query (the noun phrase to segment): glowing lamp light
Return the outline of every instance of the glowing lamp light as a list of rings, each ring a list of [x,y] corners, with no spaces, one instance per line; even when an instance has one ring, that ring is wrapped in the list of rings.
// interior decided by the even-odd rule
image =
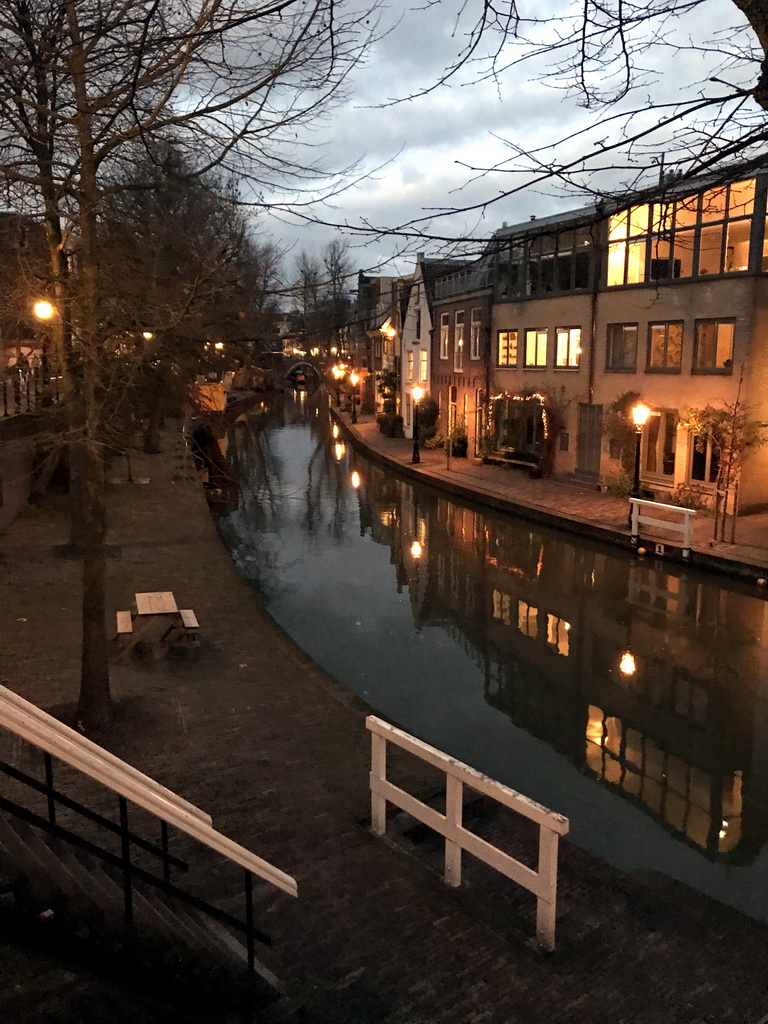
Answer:
[[[652,411],[646,406],[641,403],[632,408],[632,418],[635,426],[639,431],[645,425]]]
[[[423,388],[417,385],[412,388],[411,392],[414,402],[417,403],[421,400],[425,393]]]
[[[219,351],[223,350],[225,346],[223,342],[220,341],[215,343],[214,348],[218,351]]]
[[[360,475],[357,471],[353,471],[350,478],[353,488],[358,489],[361,483],[361,479]]]
[[[335,439],[339,437],[339,429],[338,425],[334,422],[332,429],[332,434],[334,438]]]
[[[423,549],[421,544],[418,540],[414,540],[411,546],[410,550],[411,554],[414,559],[419,559],[423,553]]]
[[[41,320],[49,320],[54,316],[55,310],[53,304],[46,300],[41,300],[34,303],[33,308],[34,315]]]
[[[334,447],[334,453],[337,461],[341,461],[344,456],[345,452],[345,444],[338,442]]]
[[[143,338],[148,341],[153,339],[155,335],[151,332],[149,331],[145,331],[141,334]]]
[[[358,382],[359,382],[360,378],[356,373],[352,373],[351,375],[350,373],[350,381],[353,386],[357,386]]]
[[[636,671],[636,664],[635,659],[631,651],[627,650],[622,655],[619,666],[620,672],[625,675],[628,676],[634,675]]]

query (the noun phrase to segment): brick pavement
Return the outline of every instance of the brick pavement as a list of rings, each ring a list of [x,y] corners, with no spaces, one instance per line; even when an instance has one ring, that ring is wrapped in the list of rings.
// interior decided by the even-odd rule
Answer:
[[[354,441],[376,457],[396,464],[400,471],[458,494],[520,515],[629,548],[629,532],[627,526],[628,502],[579,484],[548,479],[532,479],[525,471],[480,464],[475,458],[451,459],[449,466],[444,452],[420,448],[420,464],[412,465],[412,440],[388,438],[381,434],[373,416],[359,416],[357,424],[350,424],[348,416],[333,409],[334,414]],[[741,517],[737,520],[735,544],[712,540],[714,520],[709,516],[701,514],[695,519],[691,563],[753,581],[768,576],[768,511]],[[679,558],[679,536],[643,527],[641,538],[665,543],[671,556]]]
[[[196,609],[204,637],[199,656],[133,661],[113,669],[114,720],[97,740],[212,813],[216,827],[298,877],[299,901],[259,886],[256,902],[261,924],[275,939],[271,964],[287,980],[293,997],[307,1006],[305,1021],[333,1024],[683,1024],[763,1024],[768,1018],[766,928],[678,885],[624,875],[563,842],[557,951],[545,958],[530,948],[534,901],[468,859],[467,885],[456,892],[445,887],[435,873],[436,851],[396,826],[391,842],[374,839],[367,830],[369,745],[363,725],[366,707],[313,662],[279,629],[238,574],[217,533],[199,485],[174,476],[173,436],[168,436],[166,453],[136,460],[134,476],[151,480],[147,485],[115,484],[110,490],[109,608],[128,608],[134,591],[172,589],[182,605]],[[0,540],[0,565],[5,586],[0,612],[2,675],[12,688],[48,709],[61,710],[76,700],[78,567],[55,553],[67,533],[65,519],[53,503],[22,516]],[[435,780],[419,766],[395,763],[416,794],[432,793]],[[513,849],[526,849],[527,837],[510,821],[484,822]],[[215,869],[196,877],[200,890],[218,895],[226,887]]]

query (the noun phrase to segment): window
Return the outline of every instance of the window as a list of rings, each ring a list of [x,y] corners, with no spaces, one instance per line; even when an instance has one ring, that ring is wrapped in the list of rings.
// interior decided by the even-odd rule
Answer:
[[[645,453],[644,468],[646,473],[656,476],[672,477],[674,472],[676,445],[676,431],[677,417],[676,413],[669,411],[664,411],[659,414],[650,417],[644,429],[645,435]]]
[[[693,372],[727,374],[732,372],[734,329],[734,321],[700,320],[695,323],[695,339],[693,363]]]
[[[414,378],[414,353],[410,350],[407,354],[407,379],[411,382]]]
[[[691,438],[691,453],[689,473],[689,479],[694,482],[700,482],[713,484],[717,481],[719,466],[719,453],[708,438]]]
[[[754,205],[755,179],[747,179],[690,196],[632,208],[611,216],[609,220],[609,245],[607,282],[609,286],[747,271],[749,267],[749,242]]]
[[[405,399],[405,408],[406,414],[405,423],[407,427],[411,425],[411,394],[406,394]]]
[[[454,351],[454,371],[460,372],[463,368],[463,364],[464,344],[465,340],[464,335],[464,323],[465,315],[464,311],[456,311],[455,316]]]
[[[419,354],[419,381],[424,384],[428,379],[428,352],[425,350],[421,350]]]
[[[682,357],[682,332],[683,326],[681,322],[670,322],[649,325],[649,340],[648,371],[680,372]]]
[[[471,310],[470,325],[470,359],[475,360],[480,359],[481,353],[480,339],[481,335],[481,309],[477,307]]]
[[[440,324],[440,334],[439,338],[440,348],[440,359],[448,359],[449,338],[450,328],[450,317],[448,313],[441,313]]]
[[[420,308],[417,308],[416,313],[416,327],[415,329],[416,337],[419,341],[421,339],[422,325],[422,313]]]
[[[638,324],[608,324],[607,332],[606,370],[613,372],[636,372],[638,328]]]
[[[547,330],[542,330],[533,329],[525,331],[525,367],[530,368],[542,368],[546,367],[547,352]]]
[[[500,367],[517,365],[518,332],[516,331],[499,331],[497,338],[497,365]]]
[[[555,368],[578,368],[581,351],[581,328],[556,328],[556,345]]]

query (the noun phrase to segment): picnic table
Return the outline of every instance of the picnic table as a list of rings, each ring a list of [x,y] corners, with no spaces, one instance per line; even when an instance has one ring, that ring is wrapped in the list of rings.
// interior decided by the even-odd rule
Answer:
[[[193,609],[179,609],[172,592],[144,592],[135,594],[135,611],[117,611],[115,640],[120,648],[115,662],[124,661],[139,643],[148,645],[154,659],[162,658],[171,647],[192,645],[199,640],[199,624]]]

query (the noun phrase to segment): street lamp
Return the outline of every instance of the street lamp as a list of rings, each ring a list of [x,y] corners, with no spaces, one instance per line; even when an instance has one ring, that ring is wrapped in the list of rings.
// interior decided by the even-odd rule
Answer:
[[[643,428],[651,413],[651,409],[641,403],[632,408],[631,412],[636,434],[636,442],[633,486],[630,495],[631,498],[640,498],[640,473],[641,451],[641,437]],[[630,500],[628,519],[628,525],[631,531],[632,523],[632,514],[633,506]]]
[[[53,304],[46,300],[39,300],[34,303],[33,307],[33,311],[36,318],[45,321],[53,318],[55,311]]]
[[[351,421],[353,424],[357,423],[357,385],[360,379],[360,378],[356,373],[352,373],[349,378],[352,385],[352,406]]]
[[[424,389],[417,385],[412,388],[411,392],[414,405],[413,428],[413,446],[412,463],[416,464],[420,463],[419,438],[419,403],[424,394]]]

